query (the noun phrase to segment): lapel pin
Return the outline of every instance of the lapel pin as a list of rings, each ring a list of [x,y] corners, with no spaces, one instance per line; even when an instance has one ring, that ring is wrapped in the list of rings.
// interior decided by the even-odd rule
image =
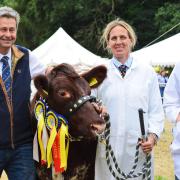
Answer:
[[[20,73],[21,73],[21,69],[18,69],[17,72]]]

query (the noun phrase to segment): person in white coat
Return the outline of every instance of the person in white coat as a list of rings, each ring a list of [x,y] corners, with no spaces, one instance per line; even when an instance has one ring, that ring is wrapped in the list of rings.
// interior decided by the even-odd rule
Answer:
[[[164,124],[163,122],[164,116],[159,89],[157,75],[151,66],[142,64],[132,57],[130,53],[136,42],[136,36],[134,31],[129,24],[122,20],[116,19],[107,25],[102,36],[102,43],[114,57],[106,64],[108,70],[107,77],[101,85],[91,93],[101,100],[103,104],[106,108],[110,116],[111,129],[110,127],[110,142],[120,169],[125,173],[129,173],[134,163],[136,148],[138,142],[138,138],[141,138],[141,133],[138,110],[140,107],[144,112],[144,121],[147,140],[143,142],[140,142],[141,146],[139,154],[139,159],[135,173],[141,171],[147,153],[151,153],[156,142],[163,130]],[[98,143],[96,156],[95,169],[95,180],[113,180],[115,179],[109,170],[106,160],[106,155],[105,145],[102,143]],[[121,65],[125,65],[127,72],[123,69],[123,73],[120,73],[119,69]],[[138,179],[142,180],[142,176],[135,178],[132,180]],[[112,167],[115,168],[112,161]],[[122,179],[121,175],[117,176]],[[153,172],[151,176],[153,180]]]
[[[175,66],[170,76],[164,91],[164,107],[167,118],[173,123],[173,141],[170,147],[171,149],[172,154],[174,162],[175,179],[178,180],[180,180],[180,73],[179,75],[180,69],[180,62],[178,62]]]

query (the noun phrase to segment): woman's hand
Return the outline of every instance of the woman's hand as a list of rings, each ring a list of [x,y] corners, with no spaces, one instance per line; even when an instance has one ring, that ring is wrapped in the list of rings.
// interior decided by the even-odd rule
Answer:
[[[144,140],[140,141],[140,143],[141,147],[144,153],[148,154],[149,153],[153,150],[154,145],[156,145],[157,141],[157,137],[155,137],[156,135],[152,133],[150,133],[146,141],[142,141]]]

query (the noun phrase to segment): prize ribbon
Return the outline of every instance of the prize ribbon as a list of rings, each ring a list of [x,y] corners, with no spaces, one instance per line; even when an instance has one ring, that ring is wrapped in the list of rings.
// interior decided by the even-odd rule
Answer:
[[[45,119],[44,121],[45,113],[46,109],[44,104],[40,99],[36,104],[34,110],[36,118],[38,121],[37,128],[38,140],[40,148],[41,156],[41,164],[47,163],[46,162],[46,149],[43,142],[42,137],[43,130],[45,127]]]
[[[49,168],[52,163],[53,160],[54,164],[55,170],[56,173],[61,172],[62,172],[67,169],[67,161],[68,153],[69,143],[67,140],[67,145],[65,144],[66,142],[65,140],[67,135],[68,138],[68,126],[64,124],[65,121],[63,117],[59,115],[57,116],[53,111],[49,111],[47,114],[46,119],[46,126],[49,130],[50,132],[50,136],[47,147],[47,158],[48,166]],[[57,132],[58,130],[58,134]]]

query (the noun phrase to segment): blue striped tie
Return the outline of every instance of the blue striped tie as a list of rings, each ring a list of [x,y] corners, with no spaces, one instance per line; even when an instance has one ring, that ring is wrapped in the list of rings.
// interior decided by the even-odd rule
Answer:
[[[127,66],[125,65],[121,65],[119,68],[120,71],[123,78],[124,78],[125,75],[127,70]]]
[[[4,56],[1,58],[1,62],[3,62],[2,73],[2,78],[4,82],[5,87],[8,95],[9,99],[11,99],[11,78],[10,67],[8,63],[8,59],[10,59],[6,56]]]

